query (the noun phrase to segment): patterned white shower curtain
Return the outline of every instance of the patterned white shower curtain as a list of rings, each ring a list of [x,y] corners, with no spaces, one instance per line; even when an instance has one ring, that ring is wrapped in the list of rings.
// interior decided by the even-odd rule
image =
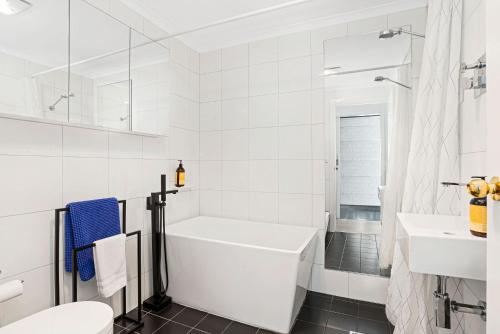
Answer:
[[[395,90],[394,107],[390,117],[392,121],[391,127],[392,131],[389,149],[389,156],[387,166],[387,178],[381,208],[381,218],[382,226],[381,237],[379,240],[379,263],[381,268],[387,268],[392,264],[396,234],[397,213],[401,211],[404,188],[407,170],[408,156],[410,145],[413,115],[411,104],[411,90],[400,86],[395,86]],[[398,73],[397,80],[404,83],[411,84],[411,75],[409,66],[404,66],[398,69]]]
[[[459,158],[459,87],[461,46],[462,0],[429,0],[425,45],[417,97],[412,135],[402,207],[402,212],[460,215],[460,201],[458,189],[440,187],[440,181],[458,181],[460,173]],[[439,333],[434,323],[432,292],[435,288],[435,277],[410,272],[403,258],[398,244],[396,241],[386,310],[389,320],[396,326],[395,334],[418,334]],[[453,317],[451,333],[463,333],[460,318]],[[449,285],[460,285],[454,281]]]

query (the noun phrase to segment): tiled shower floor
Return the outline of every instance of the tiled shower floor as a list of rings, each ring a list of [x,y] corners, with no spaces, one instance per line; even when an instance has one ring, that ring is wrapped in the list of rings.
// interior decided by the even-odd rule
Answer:
[[[304,305],[290,334],[348,334],[352,332],[367,334],[391,334],[393,329],[386,317],[383,305],[364,302],[312,292],[308,292]],[[250,326],[176,304],[172,304],[169,309],[159,313],[144,312],[144,327],[134,333],[149,334],[251,334],[272,334],[269,331]],[[114,326],[114,333],[124,334],[129,332],[125,329],[133,324],[125,322],[116,322]]]
[[[390,270],[380,270],[379,263],[377,240],[376,234],[367,234],[336,232],[328,232],[326,237],[325,248],[325,268],[330,269],[390,277]]]

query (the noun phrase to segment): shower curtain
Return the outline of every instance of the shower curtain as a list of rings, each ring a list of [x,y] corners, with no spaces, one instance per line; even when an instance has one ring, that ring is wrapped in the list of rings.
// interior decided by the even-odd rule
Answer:
[[[410,145],[413,115],[411,108],[411,90],[398,85],[395,86],[393,108],[391,119],[391,126],[392,132],[390,142],[388,159],[386,185],[384,191],[381,217],[382,227],[381,236],[379,243],[379,258],[381,268],[388,268],[392,263],[395,239],[397,212],[401,212],[401,207],[405,181]],[[398,76],[397,81],[405,83],[410,83],[411,76],[409,66],[407,65],[398,69]]]
[[[419,83],[404,192],[402,200],[402,212],[429,214],[460,214],[460,201],[458,189],[440,187],[440,181],[459,181],[459,88],[461,45],[462,0],[429,0],[425,43]],[[432,292],[435,288],[435,279],[430,276],[409,272],[397,242],[394,248],[394,255],[386,310],[389,320],[396,326],[395,334],[417,334],[438,333],[434,323]],[[458,325],[455,313],[452,317],[452,327]],[[463,333],[455,328],[451,333]]]

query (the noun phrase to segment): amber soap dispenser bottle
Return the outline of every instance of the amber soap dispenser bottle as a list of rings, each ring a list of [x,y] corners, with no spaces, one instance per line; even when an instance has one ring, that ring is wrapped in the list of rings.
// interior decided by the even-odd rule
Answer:
[[[182,160],[177,160],[179,161],[179,165],[177,169],[176,170],[176,182],[175,186],[178,187],[183,187],[185,184],[185,170],[182,163]]]
[[[470,209],[469,213],[470,223],[470,232],[474,235],[480,237],[487,238],[487,196],[489,192],[489,188],[487,182],[485,181],[485,177],[473,177],[473,180],[467,184],[467,190],[473,197],[470,202]]]

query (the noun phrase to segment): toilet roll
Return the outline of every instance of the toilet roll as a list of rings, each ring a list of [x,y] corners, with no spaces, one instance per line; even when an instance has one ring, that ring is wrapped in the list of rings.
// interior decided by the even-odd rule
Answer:
[[[23,292],[23,282],[20,280],[14,280],[1,284],[0,285],[0,303],[3,302],[7,301],[15,297],[20,296]]]

